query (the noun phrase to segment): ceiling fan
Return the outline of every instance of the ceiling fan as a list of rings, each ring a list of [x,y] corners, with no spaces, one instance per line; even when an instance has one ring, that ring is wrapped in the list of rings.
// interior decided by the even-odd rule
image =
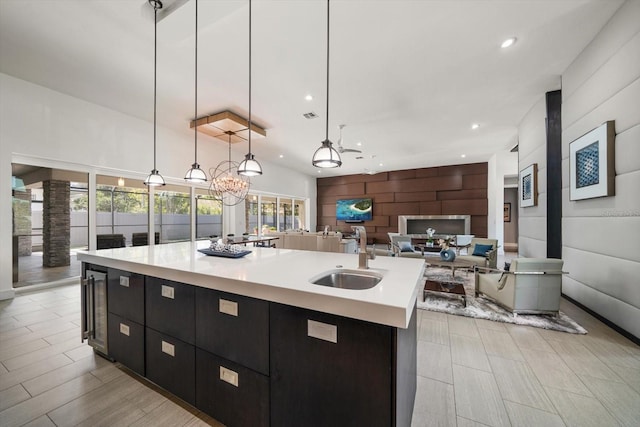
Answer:
[[[337,149],[340,154],[345,153],[362,153],[362,151],[357,149],[345,148],[342,145],[342,132],[343,128],[347,125],[342,124],[338,126],[340,130],[340,133],[339,138],[336,144],[337,145]]]

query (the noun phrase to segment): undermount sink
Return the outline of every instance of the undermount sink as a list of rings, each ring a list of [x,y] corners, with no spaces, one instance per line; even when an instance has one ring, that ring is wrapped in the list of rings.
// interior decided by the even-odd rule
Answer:
[[[360,290],[369,289],[374,287],[381,281],[383,277],[381,274],[363,270],[341,270],[332,270],[321,274],[311,279],[311,283],[324,286],[347,289]]]

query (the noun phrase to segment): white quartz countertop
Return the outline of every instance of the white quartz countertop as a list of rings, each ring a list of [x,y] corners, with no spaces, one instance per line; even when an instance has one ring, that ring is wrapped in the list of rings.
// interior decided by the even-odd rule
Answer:
[[[197,248],[208,248],[209,241],[198,241],[78,252],[78,260],[93,264],[246,296],[405,329],[409,323],[423,277],[425,265],[424,260],[393,257],[379,257],[369,261],[369,271],[382,274],[383,278],[375,287],[365,290],[355,290],[336,288],[312,284],[310,279],[326,271],[342,268],[349,270],[358,269],[358,255],[351,254],[254,247],[247,247],[252,253],[236,259],[208,256],[198,252]]]

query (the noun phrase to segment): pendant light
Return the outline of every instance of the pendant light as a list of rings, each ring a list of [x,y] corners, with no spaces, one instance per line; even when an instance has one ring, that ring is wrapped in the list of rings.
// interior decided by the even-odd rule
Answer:
[[[219,201],[226,206],[234,206],[244,201],[250,188],[250,178],[246,176],[237,176],[238,163],[231,160],[231,137],[236,134],[232,131],[227,131],[228,139],[228,160],[220,162],[213,172],[210,171],[211,177],[211,183],[209,187],[209,193],[214,199]]]
[[[325,139],[321,144],[321,145],[315,152],[312,159],[312,165],[321,168],[331,168],[340,167],[342,163],[339,153],[333,148],[333,145],[328,136],[329,120],[329,54],[330,48],[329,44],[330,40],[329,34],[330,10],[330,0],[327,0],[327,70],[326,78],[327,80],[326,107],[326,118]]]
[[[194,162],[191,167],[186,173],[184,179],[189,182],[196,183],[202,183],[207,181],[206,173],[202,170],[197,162],[197,139],[198,133],[197,126],[198,112],[197,108],[198,72],[198,0],[195,0],[195,79],[195,90],[194,115],[196,122],[196,126],[194,126],[194,143],[195,147]]]
[[[154,8],[154,132],[153,136],[154,148],[154,164],[153,169],[144,181],[144,184],[148,186],[164,186],[165,183],[164,179],[156,168],[156,97],[157,75],[157,11],[163,7],[161,0],[148,0],[149,4]]]
[[[248,119],[249,133],[248,137],[249,151],[245,156],[245,158],[238,167],[238,174],[251,177],[252,176],[262,175],[262,168],[258,161],[254,157],[251,151],[252,116],[251,111],[251,83],[252,61],[252,27],[251,23],[252,13],[252,2],[249,0],[249,102]]]

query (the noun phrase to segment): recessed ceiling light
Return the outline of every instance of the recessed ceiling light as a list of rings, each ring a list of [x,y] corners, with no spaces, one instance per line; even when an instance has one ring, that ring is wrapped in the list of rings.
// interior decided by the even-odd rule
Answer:
[[[466,157],[466,154],[461,154],[461,157],[464,158]]]
[[[507,48],[511,46],[516,43],[517,38],[516,37],[512,37],[507,39],[501,44],[501,48]]]
[[[280,153],[279,158],[283,158],[284,156],[285,155],[281,154]]]
[[[362,146],[362,143],[361,142],[357,142],[356,145],[358,146]]]
[[[471,126],[471,129],[474,130],[479,128],[481,126],[477,123],[473,123]]]
[[[322,171],[321,170],[317,170],[318,173],[320,174]]]
[[[379,163],[379,166],[383,166],[383,163]]]
[[[311,94],[307,94],[305,97],[306,102],[307,101],[311,101],[313,100],[313,96]]]

